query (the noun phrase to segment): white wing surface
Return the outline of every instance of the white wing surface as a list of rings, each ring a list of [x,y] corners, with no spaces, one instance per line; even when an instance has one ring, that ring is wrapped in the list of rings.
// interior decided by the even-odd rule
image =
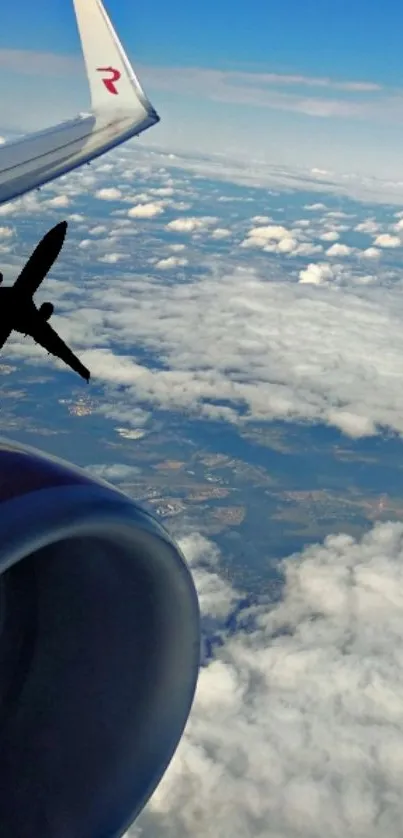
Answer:
[[[0,146],[0,204],[22,195],[90,161],[145,130],[158,122],[159,117],[148,99],[133,70],[101,1],[97,0],[73,0],[90,88],[92,112],[85,116],[80,116],[45,130],[28,135],[16,141],[7,142]]]

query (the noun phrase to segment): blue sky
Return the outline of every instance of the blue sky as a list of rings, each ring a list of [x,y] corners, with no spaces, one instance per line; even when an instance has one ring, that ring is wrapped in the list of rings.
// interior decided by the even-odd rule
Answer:
[[[401,153],[403,121],[403,58],[401,44],[403,9],[396,0],[384,3],[340,2],[336,5],[322,0],[292,0],[278,5],[261,0],[252,7],[243,0],[208,0],[201,4],[184,4],[180,0],[127,3],[122,0],[107,0],[106,6],[122,40],[162,118],[162,124],[147,135],[148,142],[199,151],[219,151],[273,162],[379,174],[388,177],[403,176]],[[71,115],[88,104],[79,43],[71,0],[56,0],[50,5],[44,0],[20,0],[0,12],[0,95],[3,101],[0,131],[12,128],[32,130]],[[57,55],[69,58],[63,63],[54,62]],[[37,55],[43,56],[38,70]]]
[[[398,1],[369,4],[360,0],[331,3],[327,0],[290,0],[280,5],[261,0],[252,7],[243,0],[207,0],[202,4],[185,4],[180,0],[126,3],[121,0],[109,0],[105,5],[128,47],[142,62],[186,66],[190,64],[225,69],[246,66],[278,72],[296,72],[399,84],[403,79],[403,64],[401,38],[403,27],[403,8]],[[78,52],[78,45],[70,0],[55,0],[51,5],[42,0],[20,0],[7,6],[6,18],[7,28],[2,25],[1,46],[22,49],[55,50],[67,53]]]

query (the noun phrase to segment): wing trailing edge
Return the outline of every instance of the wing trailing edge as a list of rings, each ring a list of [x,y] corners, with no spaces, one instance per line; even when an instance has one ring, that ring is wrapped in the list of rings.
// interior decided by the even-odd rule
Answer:
[[[81,166],[149,128],[159,121],[159,117],[146,95],[130,63],[107,14],[100,0],[73,0],[90,88],[92,112],[85,116],[80,116],[45,130],[33,133],[0,146],[0,204],[22,195]]]

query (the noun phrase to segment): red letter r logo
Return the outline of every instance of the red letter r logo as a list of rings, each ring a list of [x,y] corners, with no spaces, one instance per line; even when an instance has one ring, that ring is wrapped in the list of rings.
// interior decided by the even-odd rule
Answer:
[[[110,93],[114,94],[118,94],[118,91],[114,83],[119,80],[121,76],[120,71],[110,66],[106,67],[97,68],[97,71],[111,74],[110,78],[103,78],[102,80],[106,88]]]

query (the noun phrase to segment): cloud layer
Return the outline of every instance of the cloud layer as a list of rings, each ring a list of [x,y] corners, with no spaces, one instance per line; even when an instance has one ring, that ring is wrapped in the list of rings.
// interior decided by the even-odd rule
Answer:
[[[221,272],[216,264],[192,282],[162,285],[158,279],[124,279],[117,281],[113,292],[105,289],[103,303],[108,312],[102,331],[105,348],[83,352],[83,359],[105,384],[121,383],[128,387],[126,398],[134,397],[168,409],[183,409],[209,417],[239,422],[278,419],[308,420],[334,425],[353,437],[375,433],[382,425],[403,433],[403,396],[401,374],[403,353],[402,302],[400,290],[371,288],[357,290],[331,283],[342,275],[343,268],[326,264],[313,265],[301,272],[301,284],[269,280],[259,271],[237,267]],[[110,341],[120,340],[119,360],[105,345]],[[146,366],[138,356],[139,346],[148,352],[150,360]],[[95,324],[92,337],[87,329],[88,341],[97,344],[99,332]],[[134,308],[127,303],[131,298],[137,300]],[[164,263],[158,267],[171,267],[172,262]],[[325,280],[331,284],[314,287]]]
[[[343,535],[333,536],[284,561],[285,584],[281,601],[270,605],[269,584],[267,600],[249,614],[249,629],[228,632],[225,628],[239,596],[220,576],[217,550],[199,536],[187,536],[181,545],[192,565],[204,615],[222,627],[224,642],[208,665],[202,668],[194,707],[183,739],[163,781],[131,834],[149,838],[205,838],[208,834],[228,838],[360,838],[400,838],[403,815],[403,676],[402,659],[403,619],[403,525],[383,523],[358,541]]]
[[[379,212],[345,202],[342,210],[329,195],[324,203],[290,193],[237,190],[170,165],[170,158],[151,153],[135,155],[127,148],[87,170],[73,174],[20,201],[0,207],[0,235],[6,281],[17,273],[23,259],[13,255],[18,245],[12,222],[23,217],[48,219],[50,227],[62,212],[70,221],[69,235],[56,271],[37,295],[56,302],[55,326],[78,353],[102,388],[107,402],[124,402],[135,417],[139,401],[144,408],[174,409],[234,423],[283,419],[328,423],[354,437],[376,433],[384,426],[403,434],[402,357],[403,277],[399,264],[390,262],[402,247],[401,212],[379,208]],[[33,361],[44,357],[41,349],[17,337],[7,344],[7,353]],[[87,222],[84,211],[92,194],[91,217]]]

